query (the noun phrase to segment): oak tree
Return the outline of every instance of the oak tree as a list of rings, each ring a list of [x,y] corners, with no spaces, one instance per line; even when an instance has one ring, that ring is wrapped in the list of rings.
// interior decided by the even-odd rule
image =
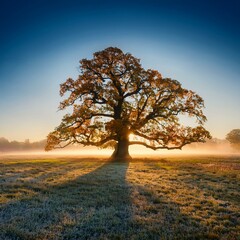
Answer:
[[[80,74],[76,80],[70,78],[60,85],[60,95],[66,97],[60,104],[59,109],[63,110],[67,108],[71,110],[71,113],[65,115],[62,120],[61,124],[52,132],[48,136],[47,141],[46,150],[50,150],[54,148],[62,148],[68,145],[77,143],[87,146],[91,145],[101,147],[112,147],[115,149],[111,158],[117,160],[130,158],[128,149],[130,145],[138,144],[154,150],[161,149],[180,149],[185,145],[194,142],[204,142],[206,138],[210,138],[209,132],[203,128],[203,124],[206,120],[206,116],[203,114],[204,102],[202,98],[194,92],[183,88],[179,82],[170,78],[164,78],[158,71],[150,69],[145,70],[140,64],[140,60],[129,53],[125,53],[118,48],[110,47],[104,50],[94,53],[92,59],[82,59],[80,62]],[[195,127],[183,126],[178,117],[184,114],[196,118],[197,126]]]

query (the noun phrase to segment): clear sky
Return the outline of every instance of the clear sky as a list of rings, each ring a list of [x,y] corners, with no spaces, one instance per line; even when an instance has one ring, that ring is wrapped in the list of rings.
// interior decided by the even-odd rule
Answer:
[[[236,0],[194,0],[179,0],[113,1],[35,0],[1,0],[0,19],[1,34],[0,39],[0,137],[5,137],[11,140],[20,140],[29,139],[33,141],[43,139],[60,123],[62,113],[56,111],[60,100],[59,93],[59,84],[65,81],[67,77],[76,77],[78,73],[79,60],[83,58],[90,58],[93,52],[98,51],[110,46],[117,47],[141,59],[144,67],[159,70],[163,76],[179,80],[183,86],[195,91],[204,98],[206,107],[205,111],[208,121],[205,126],[211,133],[213,137],[224,138],[229,131],[235,128],[240,128],[240,65],[240,2]]]

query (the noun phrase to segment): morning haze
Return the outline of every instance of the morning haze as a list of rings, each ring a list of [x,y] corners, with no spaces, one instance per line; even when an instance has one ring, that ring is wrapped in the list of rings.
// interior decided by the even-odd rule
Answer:
[[[240,230],[240,156],[239,65],[240,17],[238,11],[240,6],[238,0],[202,1],[179,0],[165,1],[107,1],[56,0],[26,1],[9,0],[1,3],[0,16],[1,35],[0,42],[0,181],[0,239],[97,239],[225,239],[238,240]]]

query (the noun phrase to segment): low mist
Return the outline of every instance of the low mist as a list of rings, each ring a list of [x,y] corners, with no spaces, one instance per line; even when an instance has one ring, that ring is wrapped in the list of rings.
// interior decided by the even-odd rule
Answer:
[[[186,146],[181,150],[158,150],[154,151],[146,148],[142,146],[130,146],[129,152],[131,156],[137,158],[141,157],[145,158],[152,157],[154,158],[166,156],[187,155],[240,155],[240,151],[232,148],[228,141],[222,140],[212,140],[206,143],[194,143]],[[35,157],[39,158],[54,157],[76,157],[107,158],[111,156],[113,149],[101,149],[94,147],[72,146],[64,149],[58,149],[47,152],[43,150],[43,147],[39,149],[17,150],[13,151],[6,149],[1,149],[0,154],[0,158],[9,158],[18,156],[20,158],[31,158]]]

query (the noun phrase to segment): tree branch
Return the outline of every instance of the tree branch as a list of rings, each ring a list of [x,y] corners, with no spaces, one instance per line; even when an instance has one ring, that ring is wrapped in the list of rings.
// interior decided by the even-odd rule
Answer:
[[[177,149],[181,150],[183,146],[184,146],[188,144],[189,144],[194,142],[186,142],[182,143],[180,146],[175,146],[171,147],[167,146],[157,146],[159,147],[152,146],[146,143],[139,141],[131,141],[130,140],[129,145],[133,145],[135,144],[144,146],[153,150],[164,149],[172,150]]]
[[[114,116],[110,114],[99,113],[95,113],[90,115],[93,117],[98,116],[106,117],[113,118],[114,118]]]

